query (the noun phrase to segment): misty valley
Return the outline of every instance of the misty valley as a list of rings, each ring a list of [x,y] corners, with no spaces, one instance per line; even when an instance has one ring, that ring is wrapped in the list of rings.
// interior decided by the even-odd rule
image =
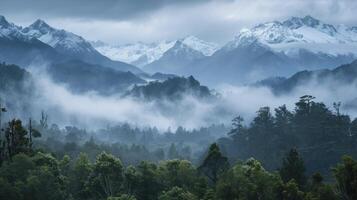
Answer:
[[[352,25],[336,25],[307,15],[303,17],[288,17],[266,22],[260,20],[250,29],[242,29],[234,38],[222,43],[208,42],[195,36],[189,35],[174,39],[151,42],[140,42],[117,45],[76,34],[64,29],[58,29],[39,19],[24,28],[0,15],[0,200],[11,200],[357,200],[357,27]],[[79,19],[69,15],[68,18],[55,18],[51,21],[62,25]],[[92,24],[98,24],[102,16],[88,21]]]

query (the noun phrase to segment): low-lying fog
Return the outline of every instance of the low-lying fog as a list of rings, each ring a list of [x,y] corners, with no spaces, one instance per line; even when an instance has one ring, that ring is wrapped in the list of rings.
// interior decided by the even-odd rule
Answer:
[[[42,110],[49,114],[49,123],[56,123],[60,125],[74,125],[89,129],[103,128],[110,125],[114,125],[118,123],[125,122],[138,127],[156,127],[163,132],[169,128],[173,130],[180,126],[191,129],[222,123],[229,125],[233,117],[240,115],[244,117],[247,124],[255,116],[256,112],[260,107],[267,106],[274,108],[286,104],[290,109],[294,109],[294,103],[298,101],[299,97],[307,94],[315,96],[317,101],[321,101],[330,107],[333,102],[342,102],[342,112],[347,113],[354,117],[357,113],[357,107],[353,106],[357,96],[356,84],[342,85],[331,80],[328,86],[312,81],[304,85],[299,87],[287,95],[275,96],[269,88],[262,87],[222,85],[214,89],[221,95],[215,100],[204,100],[189,96],[184,97],[182,101],[172,102],[167,100],[153,101],[149,102],[139,101],[129,97],[122,98],[119,93],[111,96],[101,96],[93,92],[84,94],[74,94],[64,85],[54,83],[46,74],[30,68],[29,70],[35,77],[35,84],[38,89],[38,99],[33,104],[32,118],[39,119]]]

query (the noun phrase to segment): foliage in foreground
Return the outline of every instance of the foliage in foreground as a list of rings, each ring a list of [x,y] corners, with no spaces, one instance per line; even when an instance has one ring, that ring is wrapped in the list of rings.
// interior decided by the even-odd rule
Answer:
[[[270,172],[264,169],[260,162],[252,158],[244,162],[238,162],[230,167],[226,157],[222,155],[218,146],[214,143],[208,150],[206,158],[198,168],[192,165],[188,160],[171,160],[163,161],[158,164],[143,161],[137,166],[124,166],[119,158],[104,152],[99,154],[94,163],[90,162],[88,156],[82,153],[75,160],[66,155],[60,160],[47,153],[37,151],[30,154],[26,151],[18,153],[11,158],[4,161],[0,169],[0,199],[24,200],[67,199],[90,200],[94,199],[105,200],[194,200],[202,199],[209,200],[241,200],[255,200],[259,199],[270,200],[319,200],[356,199],[357,189],[356,185],[357,179],[357,162],[350,157],[344,157],[342,163],[337,165],[333,170],[335,184],[325,184],[322,176],[318,173],[309,179],[305,178],[303,162],[298,152],[294,149],[287,153],[280,171]]]

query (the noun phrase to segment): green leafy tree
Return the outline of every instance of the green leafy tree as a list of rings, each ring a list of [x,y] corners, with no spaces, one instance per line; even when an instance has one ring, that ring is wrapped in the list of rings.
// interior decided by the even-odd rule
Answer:
[[[205,200],[216,200],[216,195],[214,190],[212,189],[208,189],[204,195],[202,199]]]
[[[312,176],[312,181],[310,189],[309,187],[309,192],[307,192],[305,199],[306,200],[338,200],[338,196],[336,194],[334,190],[330,185],[323,183],[323,178],[321,174],[320,173],[316,173]]]
[[[197,181],[196,170],[190,162],[185,160],[170,160],[160,163],[159,170],[159,171],[161,179],[166,187],[171,188],[175,186],[185,189],[193,189],[194,186],[196,181]]]
[[[133,196],[125,194],[122,195],[118,197],[108,197],[107,200],[135,200],[137,199]]]
[[[68,193],[66,193],[66,188],[63,180],[62,178],[57,176],[53,173],[52,169],[47,166],[41,166],[35,170],[31,172],[31,173],[27,179],[26,184],[26,196],[30,197],[30,199],[43,200],[54,199],[59,200],[63,200],[68,199]]]
[[[65,178],[61,173],[60,167],[59,165],[59,161],[49,154],[37,153],[32,159],[36,166],[36,169],[30,171],[30,174],[26,177],[26,182],[23,186],[25,192],[25,196],[31,199],[41,200],[50,199],[57,199],[59,200],[64,199],[68,199],[69,195],[67,191],[68,183]]]
[[[287,183],[283,185],[280,197],[279,199],[284,200],[304,200],[304,194],[303,192],[299,190],[299,186],[298,185],[294,179],[289,180]]]
[[[158,170],[158,167],[154,164],[149,162],[143,161],[136,167],[138,181],[137,186],[135,189],[135,195],[138,200],[156,200],[158,197],[160,191],[162,191],[163,187],[162,183],[161,182]]]
[[[195,177],[196,181],[195,180],[194,186],[192,192],[200,199],[208,198],[208,197],[212,195],[208,194],[211,189],[209,186],[206,178],[202,176],[198,176],[200,177]]]
[[[64,155],[62,160],[60,160],[59,165],[61,171],[61,175],[62,174],[66,176],[69,176],[71,170],[70,161],[71,163],[71,159],[68,155]]]
[[[158,199],[161,200],[197,200],[197,197],[191,193],[181,188],[177,187],[173,187],[172,189],[168,191],[164,191],[159,197]]]
[[[60,172],[59,161],[50,154],[46,153],[39,152],[32,157],[32,161],[37,165],[35,166],[45,166],[49,168],[55,175],[59,176],[60,174]]]
[[[342,164],[338,164],[333,170],[333,173],[337,183],[337,188],[340,198],[344,200],[353,200],[357,199],[357,162],[353,158],[348,156],[344,156],[342,159]]]
[[[0,199],[4,199],[4,200],[8,199],[15,200],[21,200],[23,199],[23,195],[20,189],[21,188],[15,187],[16,186],[10,184],[5,178],[1,177],[0,178]]]
[[[73,195],[74,199],[88,199],[90,195],[90,194],[87,187],[86,187],[88,183],[88,179],[93,171],[93,167],[88,158],[87,154],[81,153],[80,153],[74,164],[73,170],[70,176],[70,190]]]
[[[137,188],[138,186],[139,181],[138,178],[138,174],[136,168],[133,166],[128,166],[125,171],[124,174],[125,182],[124,189],[127,194],[132,195],[134,194],[136,186]]]
[[[235,200],[245,199],[252,200],[257,199],[272,200],[277,198],[276,191],[281,182],[280,178],[276,175],[272,174],[265,170],[262,166],[258,161],[253,159],[249,159],[245,164],[239,163],[235,165],[220,178],[216,186],[216,191],[217,199],[226,200],[226,199]]]
[[[32,169],[33,170],[36,168],[35,164],[28,155],[21,153],[14,156],[12,162],[8,161],[4,163],[2,167],[0,168],[0,172],[1,176],[5,178],[11,183],[15,183],[16,181],[20,181],[24,182]]]
[[[90,182],[91,190],[92,194],[100,198],[105,199],[109,197],[114,196],[119,193],[122,186],[123,180],[123,174],[124,170],[121,161],[117,158],[110,154],[104,153],[99,154],[94,165],[93,171]]]

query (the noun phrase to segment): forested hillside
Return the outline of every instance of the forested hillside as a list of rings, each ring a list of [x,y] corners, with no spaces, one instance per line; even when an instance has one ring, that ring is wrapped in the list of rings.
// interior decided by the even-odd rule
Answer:
[[[343,86],[350,85],[354,85],[357,79],[357,60],[350,63],[342,65],[330,70],[330,69],[319,70],[311,71],[307,70],[301,71],[296,73],[290,77],[286,78],[282,77],[276,77],[265,79],[256,83],[255,86],[266,86],[272,89],[275,94],[280,95],[288,94],[292,92],[299,87],[302,87],[312,85],[312,87],[316,85],[319,86],[323,86],[327,87],[331,89],[337,89]]]
[[[220,199],[224,200],[233,199],[284,199],[288,200],[295,199],[299,200],[310,199],[332,200],[343,199],[341,196],[351,199],[355,199],[357,194],[355,186],[357,161],[347,156],[343,157],[342,163],[335,166],[331,172],[334,178],[334,183],[326,183],[322,175],[317,173],[308,178],[305,173],[304,162],[298,152],[294,148],[287,153],[282,161],[281,166],[278,172],[266,171],[259,161],[252,158],[244,162],[229,163],[216,144],[211,145],[204,159],[199,166],[195,166],[186,160],[168,160],[157,163],[143,161],[135,166],[125,166],[119,158],[104,152],[98,154],[95,161],[91,162],[87,154],[82,153],[74,159],[66,155],[58,159],[53,155],[32,147],[32,137],[35,137],[36,130],[25,130],[20,121],[13,120],[9,124],[9,128],[4,132],[10,136],[21,136],[13,141],[6,139],[4,143],[7,148],[1,148],[0,187],[0,199],[34,199],[38,200],[53,199],[103,199],[111,200],[116,199],[169,200],[174,199],[185,200],[208,199]]]
[[[345,154],[356,156],[357,131],[356,120],[351,120],[349,116],[340,113],[338,103],[334,104],[334,111],[330,110],[322,103],[315,102],[313,96],[303,96],[296,104],[294,111],[290,111],[284,106],[275,109],[275,115],[271,115],[269,107],[261,108],[250,125],[244,125],[242,116],[233,119],[233,126],[227,137],[219,139],[217,144],[214,138],[208,139],[211,131],[225,131],[220,127],[212,127],[190,132],[181,128],[172,133],[158,134],[155,129],[142,130],[126,125],[100,130],[96,133],[90,133],[85,130],[74,127],[59,128],[56,124],[48,125],[48,117],[44,112],[38,121],[32,120],[26,123],[16,119],[12,120],[5,125],[2,134],[0,153],[0,199],[96,199],[111,200],[116,199],[145,200],[150,199],[169,200],[173,199],[186,200],[206,199],[219,200],[241,199],[254,200],[258,199],[307,200],[315,199],[322,200],[355,199],[357,194],[355,183],[357,179],[357,161]],[[201,145],[204,140],[205,148],[200,151],[192,151],[194,144]],[[213,144],[209,145],[210,140]]]
[[[302,155],[305,161],[309,175],[318,170],[327,175],[333,165],[335,165],[343,154],[357,156],[357,119],[354,119],[347,115],[340,112],[340,103],[334,103],[332,109],[328,107],[323,103],[314,101],[314,97],[307,95],[302,97],[295,105],[294,109],[290,110],[284,105],[274,109],[267,107],[263,107],[258,110],[256,116],[249,125],[245,125],[243,119],[240,115],[233,120],[233,128],[229,133],[229,137],[220,139],[219,143],[223,146],[227,155],[232,161],[243,160],[253,157],[261,161],[267,169],[274,170],[279,167],[279,162],[287,151],[294,146]]]
[[[139,98],[143,98],[147,100],[167,99],[172,100],[179,100],[187,96],[191,96],[199,98],[210,98],[214,97],[208,87],[202,85],[193,77],[191,76],[187,78],[183,77],[171,77],[166,80],[162,82],[157,81],[151,82],[149,84],[141,86],[136,86],[131,90],[126,93],[127,96],[131,96]]]

